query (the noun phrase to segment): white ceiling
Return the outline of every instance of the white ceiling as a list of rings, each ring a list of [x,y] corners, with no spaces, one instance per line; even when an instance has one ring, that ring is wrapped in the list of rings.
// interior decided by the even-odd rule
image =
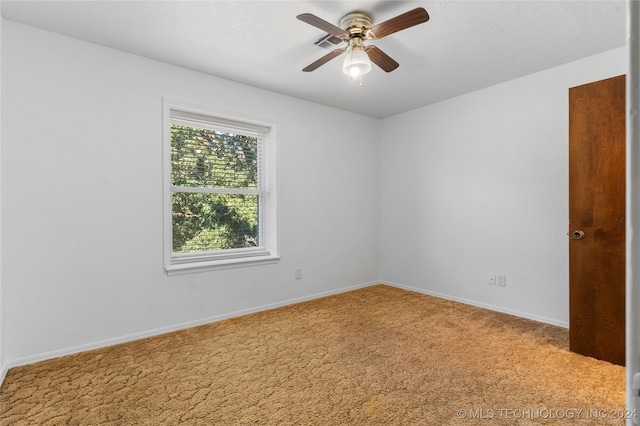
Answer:
[[[2,17],[69,36],[295,97],[378,118],[386,117],[624,45],[626,41],[626,5],[624,1],[278,1],[5,1],[1,2]],[[364,77],[363,88],[341,72],[341,58],[337,58],[310,73],[302,73],[302,68],[329,52],[313,44],[326,33],[296,19],[297,15],[308,12],[336,25],[344,14],[355,10],[370,13],[374,25],[416,7],[425,7],[431,18],[428,22],[368,43],[374,44],[400,63],[400,67],[388,74],[376,67]]]

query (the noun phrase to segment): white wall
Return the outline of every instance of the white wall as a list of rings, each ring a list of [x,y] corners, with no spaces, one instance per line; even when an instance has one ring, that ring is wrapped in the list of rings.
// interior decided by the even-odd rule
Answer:
[[[12,366],[371,283],[380,280],[561,325],[568,323],[567,168],[567,88],[626,72],[626,49],[619,49],[380,121],[234,83],[6,21],[2,22],[2,127],[1,166],[2,268],[0,277],[4,292],[5,362]],[[279,197],[281,262],[276,265],[167,277],[162,269],[161,100],[164,96],[278,123]],[[507,273],[507,288],[486,285],[488,272]],[[296,267],[303,267],[303,281],[293,280]]]
[[[568,88],[625,73],[627,64],[626,48],[620,48],[383,120],[381,130],[381,278],[387,282],[568,327]],[[489,272],[507,274],[506,288],[487,285]]]
[[[3,29],[2,229],[2,278],[6,300],[6,358],[11,366],[301,299],[370,283],[378,279],[378,255],[377,120],[306,102],[68,38],[4,20]],[[161,97],[214,107],[225,113],[241,114],[278,124],[279,237],[281,261],[274,265],[168,277],[163,272],[162,237],[162,171]],[[303,280],[295,281],[293,270],[303,268]]]

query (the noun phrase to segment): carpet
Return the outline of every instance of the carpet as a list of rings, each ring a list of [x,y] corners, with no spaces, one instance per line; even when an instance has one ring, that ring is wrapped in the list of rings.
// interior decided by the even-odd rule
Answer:
[[[568,352],[568,331],[562,328],[383,285],[378,285],[150,338],[10,369],[0,392],[0,425],[250,425],[350,425],[599,424],[624,424],[625,368]]]

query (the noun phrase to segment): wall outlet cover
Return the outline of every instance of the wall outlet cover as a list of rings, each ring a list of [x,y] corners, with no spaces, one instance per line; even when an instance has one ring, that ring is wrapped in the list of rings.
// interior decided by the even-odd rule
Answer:
[[[502,287],[506,287],[506,274],[497,274],[497,285]]]

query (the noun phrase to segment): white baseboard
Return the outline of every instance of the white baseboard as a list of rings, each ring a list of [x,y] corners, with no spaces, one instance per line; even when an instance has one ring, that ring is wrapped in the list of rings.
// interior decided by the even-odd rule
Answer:
[[[5,378],[9,369],[9,367],[5,364],[4,364],[0,366],[0,388],[1,388]]]
[[[560,321],[555,319],[516,310],[475,301],[450,295],[431,291],[423,289],[387,281],[381,281],[380,283],[391,286],[432,296],[482,308],[533,320],[539,322],[553,325],[568,329],[570,325],[565,321]]]
[[[350,291],[374,285],[381,283],[376,281],[351,286],[301,297],[241,310],[213,316],[200,319],[126,335],[114,338],[97,341],[90,343],[7,361],[0,371],[0,386],[9,369],[38,362],[92,350],[129,342],[194,327],[241,316],[277,308],[320,298]]]
[[[129,342],[181,330],[232,318],[277,308],[342,293],[379,284],[383,284],[440,298],[454,301],[490,310],[509,314],[561,327],[567,328],[569,323],[524,312],[435,292],[387,281],[382,280],[345,287],[342,288],[278,302],[204,318],[197,320],[149,330],[94,342],[8,361],[0,369],[0,387],[8,371],[12,368],[69,355]]]

